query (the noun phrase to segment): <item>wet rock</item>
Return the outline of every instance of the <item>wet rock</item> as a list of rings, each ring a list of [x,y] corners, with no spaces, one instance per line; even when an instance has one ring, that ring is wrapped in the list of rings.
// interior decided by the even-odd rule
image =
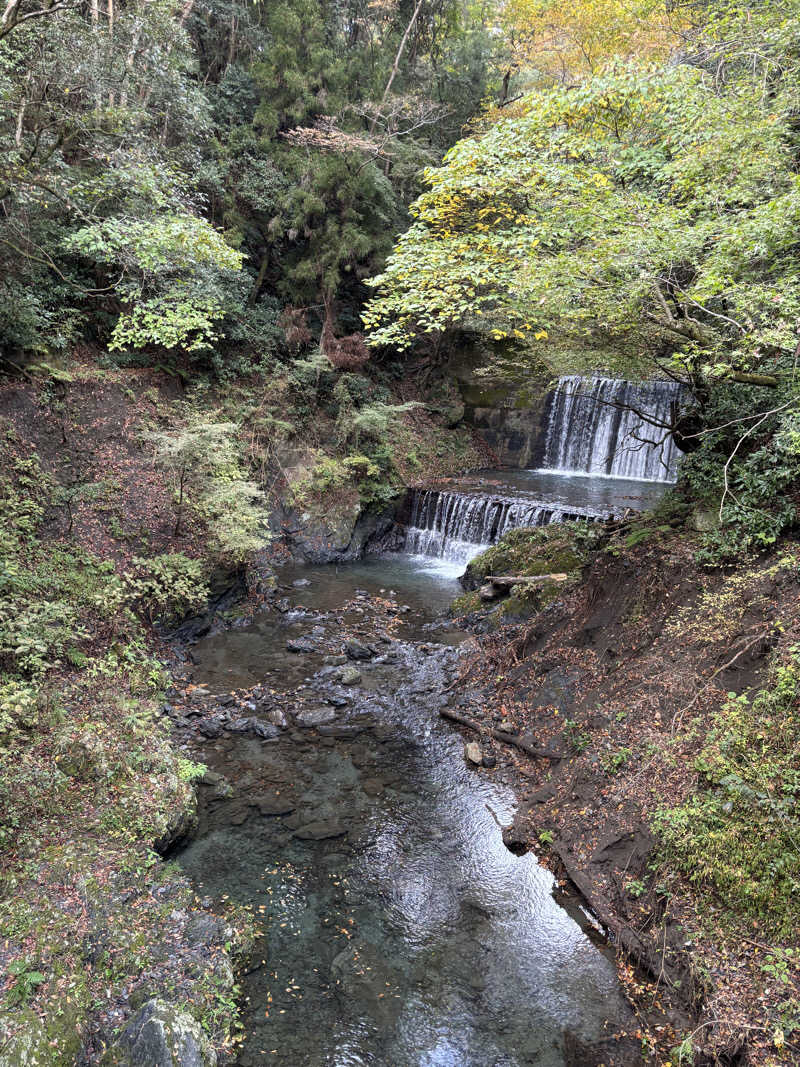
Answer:
[[[286,650],[292,653],[311,653],[316,651],[316,646],[312,639],[306,636],[289,639],[286,643]]]
[[[291,604],[288,598],[285,597],[280,599],[275,602],[275,607],[278,612],[285,614],[289,612],[291,608]]]
[[[502,829],[502,839],[505,847],[515,855],[522,855],[528,852],[529,846],[527,836],[521,826],[516,821]]]
[[[350,639],[345,644],[345,652],[348,658],[352,660],[368,661],[373,657],[374,651],[367,645],[355,639]]]
[[[464,747],[464,756],[466,761],[475,765],[481,765],[483,760],[483,753],[480,745],[476,742],[468,742]]]
[[[358,685],[362,680],[362,673],[354,667],[344,667],[339,673],[339,681],[344,685]]]
[[[347,663],[347,657],[344,655],[331,655],[325,658],[326,665],[335,666],[340,666]]]
[[[189,1015],[158,999],[153,999],[144,1004],[124,1030],[121,1036],[100,1061],[103,1067],[217,1067],[217,1056],[199,1024]]]
[[[303,728],[313,728],[322,726],[334,722],[337,716],[335,711],[330,708],[322,708],[310,710],[302,711],[296,714],[295,718],[297,725]]]
[[[288,797],[268,794],[254,797],[250,801],[250,805],[258,810],[262,816],[276,816],[287,815],[294,811],[296,806],[294,801]]]
[[[316,841],[343,836],[348,832],[336,819],[330,819],[328,820],[317,820],[304,825],[295,830],[294,837],[303,840],[311,840]]]
[[[288,720],[284,712],[278,708],[272,708],[264,714],[268,722],[280,729],[286,729],[289,725]]]
[[[303,588],[309,586],[311,583],[309,579],[297,579],[292,582],[292,586],[295,588]]]
[[[224,944],[232,939],[233,933],[231,927],[220,918],[215,915],[201,912],[192,915],[185,928],[182,940],[191,947],[211,947]]]
[[[325,697],[327,703],[328,703],[335,708],[342,708],[346,706],[350,703],[350,698],[336,694],[331,694]]]
[[[209,719],[198,722],[196,728],[201,735],[209,739],[215,739],[221,736],[223,728],[220,722],[215,719]]]
[[[363,724],[350,723],[344,724],[323,725],[319,727],[319,734],[324,737],[337,738],[353,738],[364,732],[366,728]]]
[[[186,699],[193,704],[206,704],[210,702],[215,702],[216,698],[211,694],[207,688],[201,686],[193,690],[186,694]]]
[[[483,756],[482,760],[482,764],[484,768],[490,769],[495,767],[497,763],[496,757],[493,754],[489,753]]]
[[[265,740],[274,740],[280,736],[281,731],[278,727],[271,723],[266,722],[254,717],[248,717],[235,719],[226,725],[226,730],[237,733],[248,733]]]

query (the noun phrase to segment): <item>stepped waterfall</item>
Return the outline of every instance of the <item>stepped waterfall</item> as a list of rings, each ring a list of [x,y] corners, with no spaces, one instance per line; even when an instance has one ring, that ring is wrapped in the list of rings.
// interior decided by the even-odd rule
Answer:
[[[504,484],[501,472],[494,472],[491,481],[463,479],[454,486],[410,490],[400,523],[403,530],[403,550],[411,554],[437,558],[456,564],[464,564],[515,526],[540,526],[576,518],[599,519],[648,506],[677,475],[678,450],[660,423],[669,424],[680,399],[680,386],[666,381],[638,383],[621,380],[571,376],[561,378],[549,401],[541,468],[507,476]]]

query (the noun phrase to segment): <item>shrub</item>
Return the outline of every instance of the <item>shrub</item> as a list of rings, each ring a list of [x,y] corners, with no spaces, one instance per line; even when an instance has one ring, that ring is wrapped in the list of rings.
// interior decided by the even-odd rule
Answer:
[[[796,760],[800,740],[800,650],[794,650],[792,662],[774,667],[770,686],[753,697],[731,694],[713,718],[713,727],[695,764],[700,778],[698,791],[677,808],[661,808],[655,818],[665,852],[700,890],[709,889],[728,901],[734,910],[759,919],[778,934],[794,933],[800,921],[800,814],[800,766]]]
[[[207,600],[208,590],[202,563],[187,557],[181,553],[159,555],[148,559],[136,557],[132,560],[132,570],[124,576],[128,602],[135,611],[152,622],[157,619],[165,622],[174,620],[204,607]]]

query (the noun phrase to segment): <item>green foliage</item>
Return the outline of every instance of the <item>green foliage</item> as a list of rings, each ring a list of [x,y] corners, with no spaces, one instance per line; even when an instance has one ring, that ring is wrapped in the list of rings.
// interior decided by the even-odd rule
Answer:
[[[32,965],[30,961],[23,959],[19,959],[9,964],[7,969],[9,974],[14,980],[13,984],[6,994],[5,1000],[9,1007],[19,1007],[25,1005],[38,986],[45,982],[46,976]]]
[[[206,765],[202,763],[192,761],[182,757],[177,760],[177,769],[179,780],[189,783],[195,782],[203,777],[208,769]]]
[[[770,547],[785,530],[794,524],[797,516],[795,489],[800,472],[800,443],[797,438],[798,414],[792,387],[788,385],[775,391],[766,406],[752,389],[733,385],[717,390],[705,413],[709,428],[703,432],[700,447],[682,462],[682,473],[692,494],[715,518],[715,527],[705,533],[699,559],[710,567],[729,563],[749,552]]]
[[[574,719],[568,718],[564,720],[563,733],[565,741],[571,750],[577,754],[581,754],[588,748],[591,743],[591,734],[586,730],[581,728],[580,724]]]
[[[124,578],[128,602],[137,612],[152,622],[156,619],[163,622],[178,620],[187,614],[201,610],[206,605],[208,592],[203,564],[180,553],[171,553],[148,558],[134,557],[131,562],[131,569],[126,571]]]
[[[800,778],[796,757],[800,736],[800,660],[796,649],[790,661],[774,666],[770,687],[749,696],[732,694],[714,716],[713,727],[696,762],[699,789],[677,808],[661,808],[655,820],[666,854],[698,889],[713,891],[738,913],[758,919],[778,935],[792,935],[800,919],[800,820],[797,815]]]
[[[268,538],[265,514],[261,506],[263,494],[256,484],[245,478],[235,435],[238,429],[235,423],[212,423],[191,416],[184,430],[149,433],[146,438],[154,445],[156,462],[172,474],[175,488],[176,517],[175,534],[179,534],[187,505],[207,526],[214,550],[231,561],[240,561],[249,552],[262,546]]]

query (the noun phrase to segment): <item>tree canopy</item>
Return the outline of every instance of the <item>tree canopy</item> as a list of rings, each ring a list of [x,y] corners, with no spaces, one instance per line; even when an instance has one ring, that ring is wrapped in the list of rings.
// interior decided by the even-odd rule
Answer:
[[[385,271],[374,279],[376,294],[364,313],[372,344],[407,347],[422,337],[465,324],[492,337],[516,339],[554,369],[575,360],[597,365],[646,353],[658,366],[691,379],[775,375],[794,358],[800,309],[797,292],[797,233],[800,190],[797,164],[796,85],[786,51],[793,4],[772,5],[772,19],[763,27],[758,66],[744,65],[744,40],[695,40],[694,62],[660,65],[613,61],[574,84],[555,83],[529,93],[518,113],[455,145],[440,167],[426,171],[426,190],[411,206],[413,225],[399,240]],[[732,16],[716,29],[732,35],[739,25]]]

